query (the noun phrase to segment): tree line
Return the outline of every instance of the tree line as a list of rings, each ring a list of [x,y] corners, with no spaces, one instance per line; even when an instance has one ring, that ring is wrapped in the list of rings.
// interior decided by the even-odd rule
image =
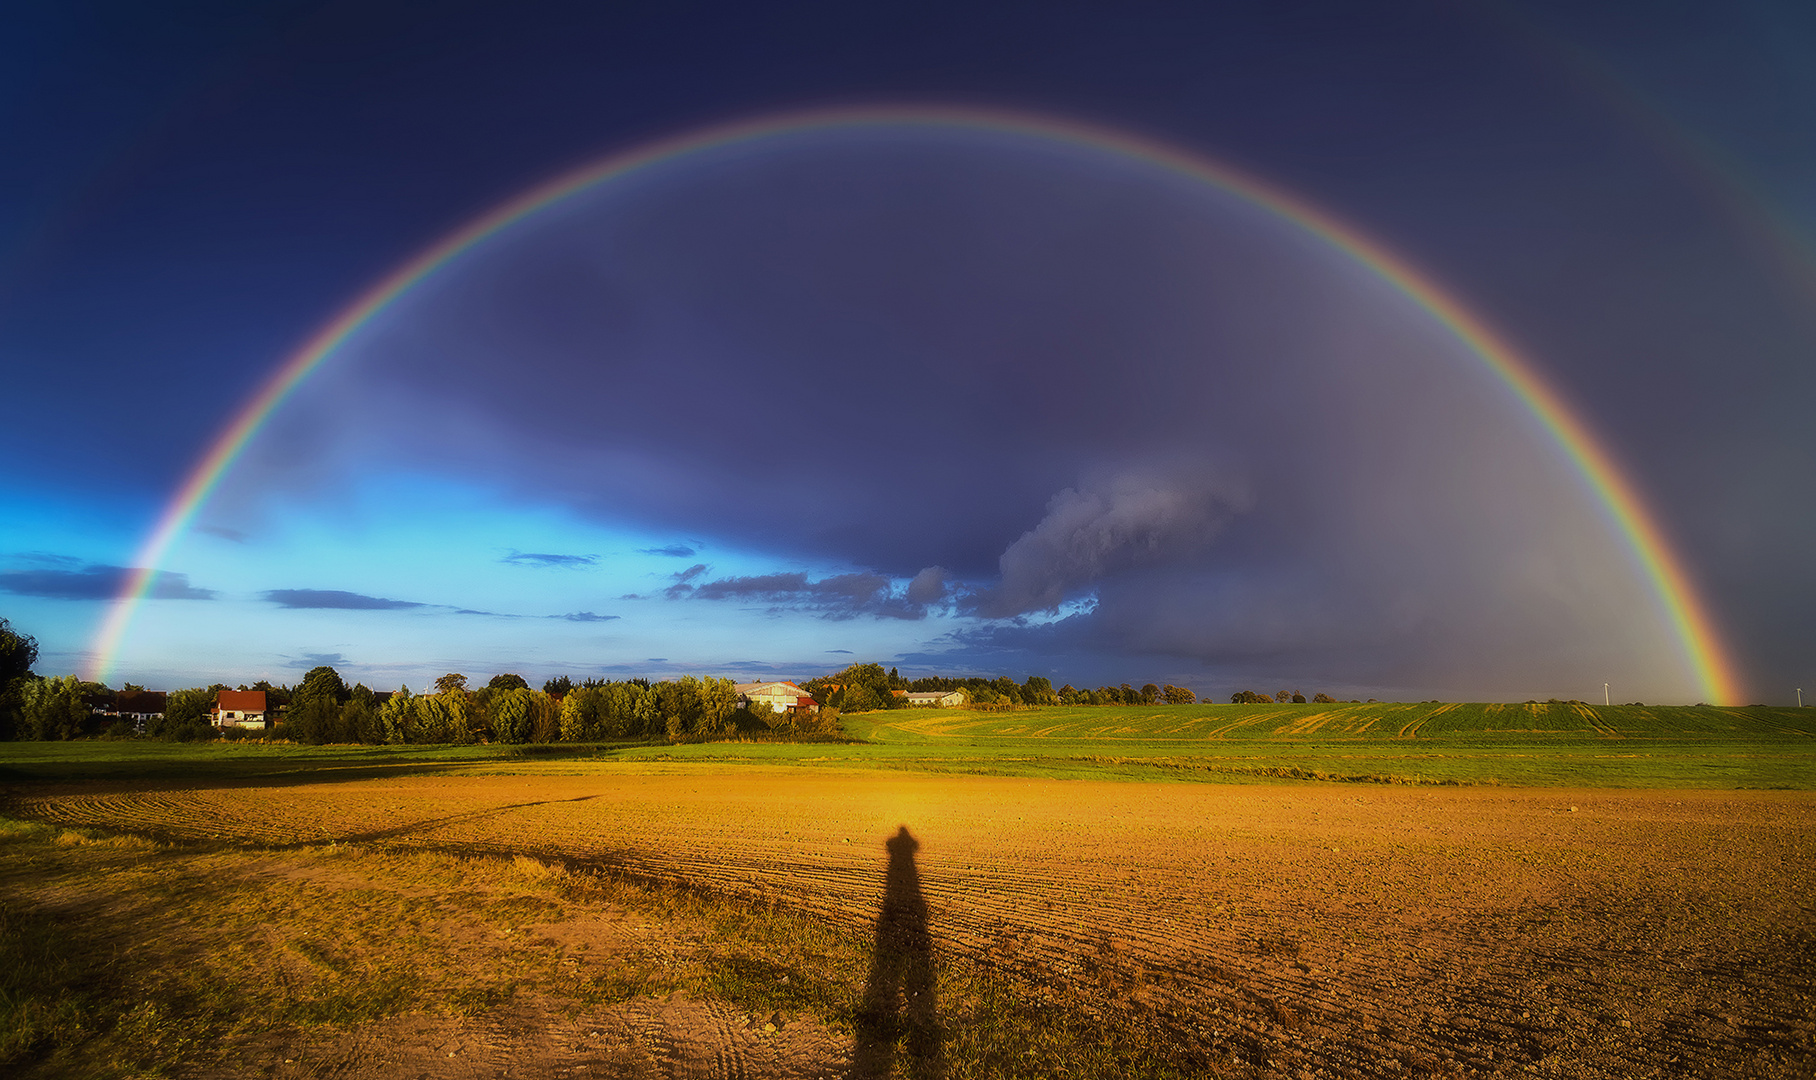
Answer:
[[[1190,704],[1198,700],[1194,691],[1169,684],[1163,687],[1149,683],[1138,689],[1127,683],[1090,689],[1064,685],[1056,690],[1047,676],[1031,675],[1021,684],[1006,676],[991,678],[980,676],[952,677],[939,675],[906,680],[895,667],[885,671],[878,663],[855,664],[837,673],[807,681],[802,687],[821,702],[836,703],[844,712],[906,707],[905,693],[963,691],[971,705],[1041,706]]]
[[[316,666],[294,688],[261,681],[237,689],[265,691],[271,724],[263,737],[309,743],[413,744],[499,742],[689,741],[768,733],[790,736],[834,734],[840,713],[907,707],[905,693],[963,691],[970,704],[983,707],[1193,704],[1195,691],[1172,685],[1055,687],[1047,676],[1031,675],[1019,683],[1006,676],[933,676],[909,679],[876,663],[860,663],[801,684],[802,692],[820,704],[817,713],[778,712],[741,707],[735,683],[727,678],[685,676],[669,681],[552,678],[538,692],[519,674],[500,674],[475,690],[461,673],[444,674],[430,691],[376,692],[359,683],[349,687],[333,666]],[[31,672],[38,655],[36,641],[0,618],[0,739],[68,739],[96,735],[130,736],[138,733],[128,722],[99,715],[118,695],[108,687],[71,676],[40,677]],[[209,721],[219,691],[235,688],[220,683],[168,692],[164,714],[147,722],[145,736],[173,741],[213,738],[220,734]],[[1306,701],[1296,690],[1270,696],[1243,689],[1230,697],[1233,703]],[[227,737],[246,737],[254,731],[227,730]],[[1336,700],[1320,692],[1311,700],[1325,704]],[[129,683],[119,693],[145,689]]]

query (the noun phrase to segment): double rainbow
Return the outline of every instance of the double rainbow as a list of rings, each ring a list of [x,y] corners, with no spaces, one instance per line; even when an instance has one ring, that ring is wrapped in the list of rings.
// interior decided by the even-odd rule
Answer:
[[[1030,136],[1124,155],[1213,186],[1267,209],[1349,255],[1410,298],[1457,336],[1524,404],[1571,461],[1627,545],[1661,605],[1706,700],[1723,703],[1739,701],[1737,673],[1682,564],[1637,491],[1585,425],[1515,349],[1454,297],[1391,251],[1348,224],[1288,192],[1225,165],[1146,138],[1076,122],[1007,111],[920,107],[861,107],[792,112],[693,131],[615,154],[537,185],[469,222],[394,270],[314,334],[279,367],[213,443],[169,503],[133,561],[133,568],[91,644],[92,680],[107,681],[133,615],[154,584],[161,562],[239,455],[289,393],[376,313],[464,252],[511,225],[577,193],[652,166],[723,147],[804,131],[860,127],[955,128]]]

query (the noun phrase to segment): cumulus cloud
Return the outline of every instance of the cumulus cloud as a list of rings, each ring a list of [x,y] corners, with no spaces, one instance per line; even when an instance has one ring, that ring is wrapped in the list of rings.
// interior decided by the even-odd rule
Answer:
[[[509,564],[533,566],[574,568],[595,565],[598,560],[598,555],[582,555],[522,552],[514,551],[499,561]]]
[[[135,572],[132,568],[91,563],[79,570],[55,569],[26,569],[0,572],[0,592],[49,599],[93,600],[110,599],[121,595],[129,575]],[[212,600],[217,596],[216,591],[192,586],[186,574],[163,571],[154,574],[146,596],[155,599]],[[37,561],[57,560],[63,566],[62,557],[40,557]]]
[[[948,593],[948,572],[939,566],[930,566],[919,571],[909,583],[905,592],[905,599],[910,604],[924,607],[944,600]]]
[[[427,606],[422,603],[376,597],[340,590],[293,589],[266,590],[262,595],[264,599],[289,609],[386,610],[412,609]]]
[[[1246,509],[1250,502],[1246,487],[1217,468],[1196,467],[1098,475],[1051,497],[1042,520],[1008,547],[999,559],[1000,577],[996,585],[975,592],[966,600],[966,611],[989,618],[1005,618],[1042,610],[1050,611],[1106,577],[1131,568],[1152,565],[1204,551],[1233,515]]]

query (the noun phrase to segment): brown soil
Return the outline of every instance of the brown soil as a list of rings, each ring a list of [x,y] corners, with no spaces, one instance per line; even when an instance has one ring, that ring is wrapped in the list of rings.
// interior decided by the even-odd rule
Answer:
[[[753,1077],[810,1078],[843,1076],[850,1045],[819,1025],[797,1018],[780,1024],[715,1005],[673,996],[575,1012],[557,1001],[518,998],[473,1017],[413,1013],[366,1024],[351,1031],[293,1035],[289,1040],[265,1037],[241,1047],[228,1048],[229,1064],[195,1074],[198,1080],[230,1080],[251,1075],[279,1078],[363,1078],[407,1080],[511,1077],[736,1080]]]
[[[1214,786],[706,771],[656,775],[444,777],[174,791],[43,790],[15,804],[15,812],[52,821],[278,846],[341,840],[475,852],[524,853],[784,903],[857,928],[874,924],[883,892],[884,840],[905,824],[919,840],[918,867],[936,954],[969,956],[1021,979],[1034,994],[1117,1018],[1138,1013],[1232,1075],[1330,1076],[1447,1075],[1806,1077],[1816,1074],[1815,796],[1811,794]],[[790,1052],[702,1002],[620,1005],[573,1017],[523,1001],[471,1019],[400,1017],[309,1049],[310,1075],[565,1075],[581,1066],[620,1076],[810,1076],[840,1067],[836,1039],[819,1030]]]

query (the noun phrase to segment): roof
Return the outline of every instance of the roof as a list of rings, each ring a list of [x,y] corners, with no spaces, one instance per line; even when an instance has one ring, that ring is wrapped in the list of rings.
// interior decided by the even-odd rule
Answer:
[[[742,683],[735,684],[735,688],[738,693],[747,695],[753,693],[761,692],[773,695],[800,694],[801,690],[791,682],[773,681]]]
[[[267,708],[265,691],[239,691],[223,690],[218,692],[217,709],[224,711],[247,712],[264,712]]]

